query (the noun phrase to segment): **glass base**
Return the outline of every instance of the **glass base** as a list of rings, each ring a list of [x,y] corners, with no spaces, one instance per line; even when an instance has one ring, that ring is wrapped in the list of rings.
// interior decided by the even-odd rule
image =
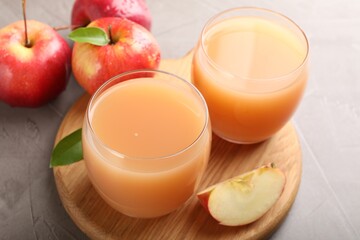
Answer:
[[[162,217],[171,213],[184,206],[188,205],[196,195],[194,191],[192,195],[189,196],[189,197],[185,202],[176,207],[169,209],[163,209],[156,211],[152,209],[148,208],[147,209],[133,208],[121,205],[111,199],[92,181],[91,176],[88,175],[91,183],[95,190],[104,201],[106,203],[112,208],[118,212],[125,215],[129,217],[136,218],[146,219],[157,218]]]
[[[267,139],[271,138],[271,136],[266,138],[254,141],[247,141],[235,139],[228,138],[222,134],[219,133],[213,129],[214,134],[221,138],[222,139],[231,143],[238,144],[245,144],[243,145],[255,144],[260,143],[267,140]]]

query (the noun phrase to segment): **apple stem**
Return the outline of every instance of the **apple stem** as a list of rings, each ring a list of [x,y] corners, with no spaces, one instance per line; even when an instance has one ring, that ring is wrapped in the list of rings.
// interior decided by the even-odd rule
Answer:
[[[63,25],[61,26],[57,26],[52,28],[56,31],[65,30],[72,28],[72,26],[70,25]]]
[[[112,25],[109,25],[108,29],[109,35],[109,40],[110,40],[109,44],[114,44],[113,40],[112,39],[111,28],[112,30]]]
[[[25,47],[29,47],[27,48],[31,47],[31,44],[28,38],[27,28],[26,13],[26,0],[22,0],[22,4],[23,16],[24,21],[25,33]]]

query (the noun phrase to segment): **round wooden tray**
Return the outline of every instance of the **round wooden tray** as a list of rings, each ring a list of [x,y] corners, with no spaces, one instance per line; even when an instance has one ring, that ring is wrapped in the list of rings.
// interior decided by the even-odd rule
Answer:
[[[287,214],[296,197],[301,179],[302,166],[300,145],[294,127],[289,123],[269,140],[258,144],[250,145],[238,145],[227,142],[213,135],[212,150],[208,167],[199,187],[199,191],[210,185],[253,169],[267,163],[274,162],[286,175],[287,181],[283,192],[280,198],[276,203],[264,216],[254,223],[237,227],[228,227],[220,225],[202,208],[195,196],[184,206],[171,214],[155,219],[137,219],[128,217],[115,211],[103,201],[93,188],[87,176],[85,165],[83,161],[71,165],[53,168],[57,188],[64,207],[77,226],[88,236],[92,239],[214,239],[262,239],[268,237],[279,225]],[[81,127],[89,97],[86,93],[76,102],[65,116],[56,136],[55,143],[73,131]],[[159,68],[173,73],[190,80],[191,52],[184,57],[176,60],[163,60]]]

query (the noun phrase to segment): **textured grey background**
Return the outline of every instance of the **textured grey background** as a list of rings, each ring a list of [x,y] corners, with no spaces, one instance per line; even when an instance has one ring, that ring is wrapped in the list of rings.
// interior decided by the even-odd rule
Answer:
[[[231,7],[248,5],[269,8],[283,13],[297,22],[307,33],[311,47],[311,76],[303,101],[293,120],[300,136],[303,154],[303,171],[301,187],[296,200],[286,220],[271,239],[336,239],[360,239],[360,49],[360,0],[294,0],[290,1],[272,0],[254,1],[206,0],[201,1],[187,0],[174,1],[166,0],[147,0],[153,17],[153,26],[152,31],[161,46],[163,58],[175,58],[180,57],[193,47],[204,24],[209,17],[220,11]],[[54,182],[52,171],[48,168],[50,156],[56,131],[67,110],[83,91],[72,78],[67,89],[54,101],[40,108],[34,109],[12,108],[0,102],[0,239],[87,239],[85,235],[75,226],[61,205]],[[69,24],[73,0],[28,0],[28,18],[39,20],[53,26]],[[21,19],[21,0],[0,0],[0,27]],[[61,31],[62,36],[66,36],[69,31]]]

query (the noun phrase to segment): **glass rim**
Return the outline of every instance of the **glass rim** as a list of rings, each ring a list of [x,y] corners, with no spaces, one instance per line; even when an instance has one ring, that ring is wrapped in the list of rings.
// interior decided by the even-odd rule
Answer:
[[[280,80],[292,75],[304,68],[307,62],[309,54],[309,42],[307,37],[305,33],[301,27],[295,22],[284,14],[269,9],[258,7],[246,6],[241,7],[237,7],[228,9],[220,12],[210,18],[205,24],[201,32],[201,37],[200,41],[201,49],[205,55],[207,60],[213,67],[223,74],[230,76],[233,78],[239,78],[243,80],[251,80],[252,82],[256,82],[263,83],[263,80],[267,80],[272,81]],[[259,12],[264,12],[281,18],[294,26],[299,32],[303,37],[305,41],[306,52],[304,58],[300,64],[295,68],[289,72],[283,74],[278,76],[265,78],[255,78],[249,77],[239,76],[230,72],[226,70],[220,65],[215,62],[208,54],[205,48],[204,43],[205,37],[208,30],[211,29],[212,25],[217,18],[232,12],[241,11],[243,10],[251,10]]]
[[[89,129],[91,136],[100,144],[102,148],[119,158],[125,159],[140,160],[161,160],[171,158],[179,155],[187,151],[193,147],[197,143],[198,143],[207,130],[209,122],[209,113],[207,104],[204,98],[200,92],[192,83],[177,75],[166,71],[161,70],[143,69],[137,69],[124,72],[117,75],[104,82],[95,92],[91,97],[88,104],[85,115],[86,119],[86,123]],[[93,108],[97,98],[100,97],[103,92],[107,90],[106,87],[118,79],[122,77],[138,73],[161,73],[176,79],[180,81],[190,88],[196,95],[199,99],[203,108],[205,115],[203,126],[201,130],[195,139],[187,146],[173,153],[167,155],[151,157],[142,157],[124,154],[112,148],[103,142],[97,135],[92,127],[90,114]],[[134,77],[124,81],[139,79],[143,77]],[[174,168],[179,166],[187,162],[188,160],[174,166]],[[106,159],[105,160],[109,163],[118,167],[120,167],[111,162]],[[115,84],[115,85],[124,83],[122,81]],[[153,78],[151,77],[144,77],[147,78]],[[111,88],[112,86],[108,87]]]

